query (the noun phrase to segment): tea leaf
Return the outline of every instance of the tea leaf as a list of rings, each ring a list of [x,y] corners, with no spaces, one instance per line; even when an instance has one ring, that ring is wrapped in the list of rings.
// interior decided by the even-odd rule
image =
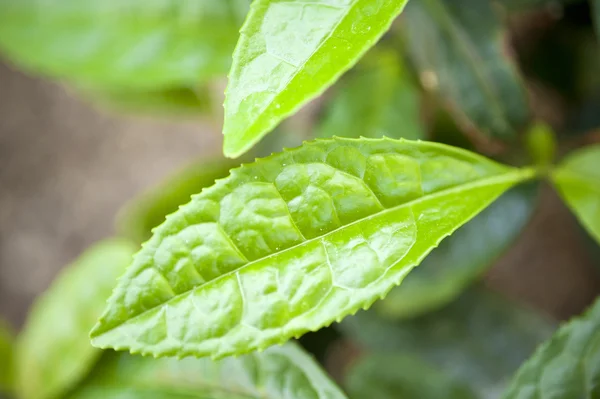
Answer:
[[[411,2],[407,7],[402,26],[409,54],[419,70],[424,87],[437,93],[447,107],[466,131],[501,139],[514,138],[518,130],[527,124],[529,117],[527,101],[521,80],[507,55],[502,42],[502,28],[489,0],[423,0]]]
[[[83,378],[92,368],[101,352],[90,345],[88,333],[102,309],[119,275],[123,273],[134,252],[132,245],[126,241],[114,239],[101,242],[85,252],[81,257],[66,269],[35,304],[17,344],[16,358],[17,370],[17,392],[20,398],[29,399],[47,399],[59,397]]]
[[[14,364],[13,360],[14,348],[14,338],[12,330],[0,319],[0,392],[12,392],[14,385]]]
[[[386,139],[337,139],[312,142],[233,170],[229,176],[195,197],[155,230],[152,238],[135,257],[132,265],[117,286],[105,312],[91,334],[94,346],[154,355],[201,356],[210,355],[216,358],[261,349],[317,329],[371,304],[390,290],[444,238],[470,219],[511,186],[532,176],[532,171],[516,169],[501,165],[469,152],[439,144]]]
[[[588,398],[598,398],[600,394],[600,341],[600,301],[597,302],[582,316],[573,320],[559,329],[550,340],[543,344],[535,353],[518,371],[509,388],[504,395],[504,399],[518,399],[550,398],[557,399]]]
[[[345,399],[344,395],[320,368],[314,360],[296,345],[289,343],[284,346],[269,348],[265,352],[252,354],[237,358],[228,358],[217,362],[206,359],[153,359],[123,354],[107,353],[89,379],[69,399],[115,398],[122,399],[187,399],[191,398],[212,399],[279,399],[283,398],[298,399]]]
[[[235,158],[245,152],[276,127],[280,121],[292,114],[306,103],[320,94],[359,60],[362,55],[386,32],[395,18],[402,10],[408,0],[321,0],[316,2],[292,0],[255,0],[241,32],[241,36],[233,56],[233,63],[225,102],[224,141],[224,155]]]
[[[577,151],[569,155],[552,174],[552,179],[556,188],[562,197],[576,215],[581,223],[600,244],[600,145],[593,145]]]

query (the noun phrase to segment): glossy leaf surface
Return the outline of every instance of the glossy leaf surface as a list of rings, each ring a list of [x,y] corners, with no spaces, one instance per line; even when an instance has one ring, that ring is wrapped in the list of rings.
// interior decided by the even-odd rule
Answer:
[[[367,356],[359,360],[357,364],[353,365],[345,380],[346,389],[352,399],[441,399],[476,399],[477,397],[465,383],[447,376],[416,357],[393,355],[385,355],[377,354]]]
[[[157,1],[127,0],[84,1],[80,0],[47,1],[29,0],[0,0],[0,51],[20,66],[39,73],[82,83],[115,87],[142,88],[175,87],[182,84],[196,84],[216,75],[224,75],[231,64],[231,54],[238,36],[238,32],[248,8],[248,0]]]
[[[420,120],[420,94],[395,51],[375,47],[363,59],[360,63],[341,79],[334,95],[330,100],[322,120],[317,128],[317,136],[322,137],[330,137],[337,134],[354,138],[364,137],[379,138],[384,136],[394,138],[419,139],[424,138],[424,129]]]
[[[506,167],[469,152],[439,144],[386,139],[331,139],[315,141],[233,170],[230,176],[196,196],[156,230],[119,283],[104,314],[92,332],[93,345],[103,348],[127,349],[135,353],[158,355],[190,355],[219,357],[253,351],[317,329],[371,304],[397,284],[437,244],[513,185],[532,176],[530,171]]]
[[[20,398],[29,399],[47,399],[59,397],[83,378],[93,366],[101,352],[89,344],[88,332],[100,313],[118,278],[130,262],[135,249],[128,241],[114,239],[101,242],[87,251],[63,272],[47,291],[38,299],[30,313],[24,329],[19,337],[16,355],[17,369],[17,392]]]
[[[14,345],[14,337],[10,328],[0,319],[0,392],[9,392],[13,390],[14,380],[14,365],[13,361]]]
[[[355,63],[388,29],[395,18],[402,10],[407,0],[323,0],[317,1],[285,0],[255,0],[241,32],[241,36],[234,53],[225,102],[224,141],[224,154],[229,157],[236,157],[247,151],[263,137],[277,126],[279,122],[296,111],[307,102],[320,94]]]
[[[318,364],[298,346],[290,342],[281,347],[272,347],[263,352],[250,354],[239,358],[228,358],[217,362],[206,359],[154,359],[107,352],[92,376],[69,399],[78,399],[112,398],[119,399],[177,399],[181,398],[218,399],[345,399],[344,395],[320,368]]]
[[[555,185],[561,196],[576,215],[581,223],[594,238],[600,243],[600,145],[594,145],[580,150],[573,153],[566,158],[552,174],[552,178]]]
[[[427,256],[420,266],[408,275],[402,285],[392,290],[385,299],[374,304],[374,309],[386,317],[395,318],[413,317],[440,308],[455,299],[472,283],[483,275],[503,252],[507,250],[527,223],[535,210],[538,188],[537,183],[529,183],[511,189],[443,242]]]
[[[340,325],[341,330],[366,348],[387,354],[396,353],[419,357],[450,377],[459,379],[470,386],[480,398],[495,399],[504,390],[506,382],[519,367],[534,351],[537,345],[549,337],[554,330],[554,326],[536,313],[526,308],[521,307],[482,288],[468,290],[459,299],[443,309],[415,319],[393,322],[380,318],[372,311],[360,312],[354,316],[345,319]]]
[[[522,83],[504,49],[502,28],[489,0],[424,0],[410,2],[406,9],[402,26],[409,54],[419,70],[422,82],[426,89],[436,92],[446,106],[466,132],[502,139],[514,138],[517,131],[527,123],[529,117],[527,101]]]
[[[594,398],[600,397],[600,301],[597,301],[584,315],[573,320],[559,329],[549,341],[543,344],[527,362],[520,368],[511,385],[503,397],[505,399],[524,399],[547,398],[557,399]]]

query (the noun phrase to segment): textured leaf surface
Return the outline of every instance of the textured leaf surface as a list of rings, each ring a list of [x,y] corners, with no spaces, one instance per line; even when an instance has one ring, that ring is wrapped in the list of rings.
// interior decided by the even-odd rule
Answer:
[[[489,0],[422,0],[409,3],[403,19],[403,30],[411,58],[420,71],[421,79],[425,88],[436,92],[466,131],[503,139],[515,137],[517,131],[525,125],[529,117],[528,108],[525,94],[521,81],[506,53],[502,39],[502,28]]]
[[[367,348],[387,354],[395,352],[406,355],[417,356],[451,377],[459,379],[470,386],[481,398],[496,399],[504,389],[506,382],[518,368],[534,351],[537,345],[549,337],[554,330],[554,326],[531,310],[521,307],[481,288],[468,291],[446,308],[416,319],[393,322],[382,319],[373,312],[360,312],[353,317],[346,318],[339,326],[345,333]]]
[[[264,352],[252,354],[237,358],[228,358],[217,362],[206,359],[154,359],[107,352],[91,377],[69,399],[80,399],[110,398],[117,399],[177,399],[181,398],[218,399],[344,399],[345,395],[334,384],[311,357],[295,344],[288,343],[281,347],[272,347]]]
[[[13,362],[14,344],[14,337],[10,328],[0,319],[0,392],[9,392],[13,390],[14,380],[14,366]]]
[[[347,391],[352,399],[433,399],[476,399],[477,397],[464,382],[451,378],[415,357],[395,355],[381,355],[369,355],[359,360],[357,364],[352,366],[350,373],[345,377]]]
[[[577,216],[579,220],[592,236],[600,243],[600,145],[594,145],[575,152],[566,158],[553,173],[552,178],[557,189],[562,197]]]
[[[577,318],[560,328],[548,342],[544,343],[526,363],[520,368],[511,385],[503,397],[505,399],[525,399],[548,398],[556,399],[595,398],[600,397],[600,301],[598,301],[581,317]]]
[[[192,195],[199,193],[205,188],[214,184],[216,180],[226,177],[232,168],[240,164],[236,162],[227,160],[198,161],[175,173],[167,179],[126,204],[120,211],[117,218],[117,229],[121,235],[128,237],[137,242],[141,243],[149,239],[152,235],[151,230],[165,221],[166,216],[177,210],[179,206],[189,202]]]
[[[531,176],[531,171],[506,167],[469,152],[439,144],[409,141],[333,139],[319,140],[234,170],[230,176],[196,196],[156,230],[119,283],[104,314],[92,332],[94,346],[158,355],[209,355],[217,357],[260,349],[319,328],[369,305],[396,285],[436,245],[514,184]]]
[[[89,344],[88,331],[94,324],[113,288],[116,280],[130,262],[135,249],[128,241],[114,239],[102,242],[87,251],[74,263],[67,268],[45,294],[35,303],[19,339],[16,355],[17,369],[17,392],[20,398],[29,399],[46,399],[59,397],[84,377],[93,366],[101,352]]]
[[[182,84],[195,84],[216,75],[224,75],[231,63],[231,56],[242,21],[248,9],[248,0],[157,1],[125,0],[84,1],[80,0],[46,1],[32,0],[0,0],[0,50],[16,63],[35,72],[88,84],[141,88],[176,87]]]
[[[356,138],[363,137],[379,138],[385,136],[393,138],[419,139],[424,137],[424,129],[420,120],[420,94],[395,51],[374,47],[357,66],[341,79],[336,91],[317,129],[318,137],[329,137],[343,132],[343,136]]]
[[[304,104],[320,94],[356,62],[388,29],[392,22],[401,11],[407,0],[325,0],[314,1],[293,0],[255,0],[241,32],[241,36],[233,56],[233,61],[225,104],[224,139],[224,152],[226,156],[235,157],[247,151],[282,120],[297,110]]]
[[[455,299],[475,280],[481,277],[501,254],[506,251],[529,220],[535,210],[538,188],[538,183],[529,183],[511,189],[473,219],[440,244],[440,246],[432,251],[416,270],[410,273],[400,287],[393,289],[384,300],[376,302],[374,308],[382,315],[392,318],[400,318],[413,317],[440,308]]]

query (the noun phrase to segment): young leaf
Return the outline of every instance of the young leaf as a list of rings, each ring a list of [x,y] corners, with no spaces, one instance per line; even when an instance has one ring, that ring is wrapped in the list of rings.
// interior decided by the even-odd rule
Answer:
[[[86,1],[76,0],[49,1],[27,0],[0,0],[0,50],[18,65],[38,73],[91,85],[144,89],[151,89],[198,83],[214,76],[225,74],[231,63],[231,56],[242,20],[248,9],[248,0],[156,1],[130,0],[125,3],[119,0]]]
[[[367,348],[387,354],[396,353],[419,357],[450,377],[458,379],[469,385],[482,398],[496,398],[504,390],[506,381],[535,349],[538,344],[548,338],[554,330],[553,325],[531,310],[521,307],[482,288],[477,288],[466,292],[455,302],[443,309],[416,319],[393,322],[382,319],[373,312],[360,312],[353,317],[346,318],[339,326],[341,330]]]
[[[337,139],[312,142],[235,169],[230,176],[198,195],[161,225],[139,253],[109,300],[108,307],[91,334],[94,346],[155,355],[187,355],[219,357],[253,351],[317,329],[369,305],[389,291],[441,241],[513,185],[532,176],[532,172],[503,166],[472,153],[439,144],[386,139]]]
[[[365,356],[359,360],[357,364],[353,365],[349,373],[345,378],[347,391],[352,399],[441,399],[474,399],[478,398],[466,384],[456,379],[451,378],[427,364],[417,357],[394,355],[385,355],[378,354]]]
[[[69,399],[99,399],[104,398],[133,399],[276,399],[284,398],[297,399],[345,399],[344,395],[320,368],[314,360],[296,345],[289,343],[282,347],[273,347],[261,353],[256,353],[237,358],[228,358],[217,362],[206,359],[154,359],[107,352],[90,378]]]
[[[575,152],[566,158],[552,174],[552,179],[557,190],[565,201],[574,212],[582,224],[600,244],[600,145],[594,145]]]
[[[421,79],[425,88],[436,92],[466,131],[500,139],[514,138],[517,131],[527,123],[529,116],[527,101],[522,83],[506,53],[502,39],[502,29],[489,0],[422,0],[409,3],[403,19],[403,31],[410,56],[420,71]]]
[[[543,398],[562,399],[585,398],[600,398],[600,331],[600,301],[597,302],[582,316],[573,320],[559,329],[550,340],[542,345],[535,353],[518,371],[509,388],[503,396],[504,399],[528,399]]]
[[[90,345],[87,332],[92,327],[112,289],[116,280],[124,271],[134,252],[133,246],[127,241],[112,239],[100,243],[88,250],[74,263],[65,270],[51,287],[35,304],[17,344],[16,360],[17,364],[17,392],[22,399],[49,399],[59,397],[83,378],[93,366],[101,352]]]
[[[14,364],[13,360],[14,348],[14,337],[10,328],[0,319],[0,392],[12,392],[14,385]]]
[[[331,100],[323,119],[317,127],[317,136],[322,137],[330,137],[336,133],[343,132],[344,137],[366,137],[379,138],[385,136],[395,138],[420,139],[424,137],[424,129],[419,119],[420,109],[420,94],[416,86],[412,81],[396,52],[389,49],[382,50],[375,46],[363,59],[357,66],[341,79],[338,89]]]
[[[417,316],[440,308],[457,298],[472,282],[481,277],[501,254],[506,251],[527,223],[535,210],[538,188],[538,183],[529,183],[511,189],[478,215],[445,240],[427,256],[420,266],[407,276],[401,287],[394,288],[384,300],[375,303],[374,309],[382,315],[392,318],[405,318]]]
[[[355,63],[388,29],[395,18],[402,10],[408,0],[321,0],[315,3],[297,0],[255,0],[241,31],[241,36],[233,56],[233,63],[225,102],[224,141],[224,154],[229,157],[236,157],[247,151],[280,122],[310,100],[319,95]]]

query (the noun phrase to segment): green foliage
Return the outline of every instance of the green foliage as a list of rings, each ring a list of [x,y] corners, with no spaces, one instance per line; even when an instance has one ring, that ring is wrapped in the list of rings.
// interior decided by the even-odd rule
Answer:
[[[592,15],[593,20],[594,20],[596,31],[598,38],[599,42],[600,40],[600,0],[590,0]]]
[[[134,252],[134,247],[127,241],[113,239],[99,243],[87,251],[76,261],[66,269],[52,286],[36,303],[18,340],[16,353],[17,377],[16,389],[21,399],[47,399],[58,398],[81,380],[94,365],[102,352],[91,346],[87,332],[94,324],[112,290],[117,277],[123,273]]]
[[[468,385],[482,398],[495,398],[503,390],[506,381],[535,349],[537,345],[551,335],[554,326],[531,310],[517,305],[481,288],[476,288],[466,292],[455,302],[443,309],[415,319],[395,322],[382,319],[372,312],[359,312],[355,316],[347,318],[339,325],[342,330],[365,347],[369,349],[387,354],[397,353],[421,358],[452,378],[457,379]]]
[[[283,120],[309,101],[320,94],[359,60],[362,55],[387,31],[393,21],[402,10],[407,0],[350,0],[342,2],[334,0],[323,0],[316,2],[277,0],[254,0],[233,56],[233,65],[230,73],[225,103],[224,140],[224,154],[229,157],[237,157],[249,149]]]
[[[546,169],[554,160],[556,154],[557,146],[555,135],[550,126],[542,123],[537,123],[531,128],[526,137],[528,149],[533,162],[537,166],[542,169]]]
[[[320,328],[370,304],[387,293],[444,238],[466,222],[511,186],[532,176],[531,171],[506,167],[466,151],[434,143],[363,139],[335,139],[316,141],[233,170],[230,176],[196,196],[156,230],[119,283],[104,314],[92,332],[93,344],[101,348],[129,349],[133,353],[183,356],[188,355],[220,357],[259,349]]]
[[[248,8],[248,0],[157,1],[129,0],[125,2],[118,0],[93,1],[85,0],[40,1],[35,0],[0,0],[0,48],[9,58],[22,67],[53,77],[63,78],[75,83],[119,89],[128,88],[151,90],[197,85],[210,78],[224,74],[230,66],[231,54],[238,36],[238,29]]]
[[[397,53],[389,49],[381,49],[377,47],[368,53],[358,65],[341,79],[336,91],[324,113],[323,119],[317,127],[317,136],[328,137],[334,134],[341,134],[345,137],[357,138],[362,137],[378,138],[384,136],[395,138],[419,139],[424,137],[424,129],[420,120],[420,103],[417,89]]]
[[[508,399],[524,399],[547,398],[557,399],[596,398],[600,396],[600,300],[596,302],[583,316],[573,320],[559,329],[550,340],[542,345],[535,353],[519,370],[503,398]]]
[[[407,277],[400,287],[393,289],[384,300],[375,303],[374,308],[382,315],[392,318],[401,318],[412,317],[438,309],[454,300],[474,281],[479,278],[491,267],[493,263],[515,240],[530,218],[537,204],[538,184],[530,183],[511,189],[478,215],[445,240],[411,273]]]
[[[14,365],[13,361],[14,345],[14,338],[13,333],[7,324],[0,320],[0,392],[11,392],[14,387]]]
[[[600,243],[600,145],[595,145],[574,152],[567,157],[552,174],[552,178],[556,187],[560,194],[569,206],[575,213],[582,224],[595,239]]]
[[[107,398],[130,399],[276,399],[284,398],[297,399],[344,399],[345,395],[336,387],[316,364],[312,358],[294,344],[289,343],[282,347],[272,347],[261,353],[256,353],[237,358],[229,358],[216,362],[205,359],[153,359],[113,353],[106,353],[98,366],[87,380],[68,399],[102,399]]]
[[[501,139],[512,139],[526,124],[529,118],[527,101],[521,80],[503,48],[502,37],[502,28],[489,0],[422,0],[409,2],[403,20],[402,31],[409,55],[419,71],[422,82],[426,89],[436,92],[467,134],[478,134]]]
[[[442,373],[416,357],[378,354],[367,356],[361,359],[352,368],[346,379],[347,389],[352,399],[412,399],[416,398],[423,399],[476,399],[477,397],[467,385]]]

